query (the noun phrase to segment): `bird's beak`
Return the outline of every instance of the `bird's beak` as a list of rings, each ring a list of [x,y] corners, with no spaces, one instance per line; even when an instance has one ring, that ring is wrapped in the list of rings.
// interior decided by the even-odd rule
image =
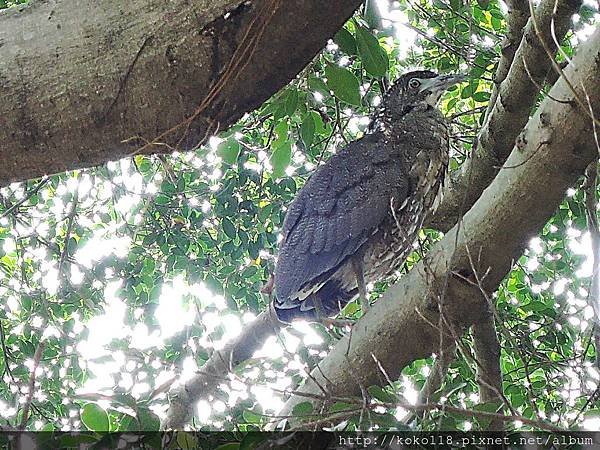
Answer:
[[[422,82],[420,91],[430,90],[432,93],[437,92],[441,92],[446,90],[450,87],[456,84],[467,80],[467,76],[463,74],[450,74],[448,75],[440,75],[434,78],[423,80],[423,84]]]
[[[430,94],[427,97],[427,102],[434,106],[442,95],[442,93],[452,86],[459,83],[467,80],[467,76],[463,74],[450,74],[446,75],[440,75],[434,78],[432,78],[422,81],[420,92],[429,91]]]

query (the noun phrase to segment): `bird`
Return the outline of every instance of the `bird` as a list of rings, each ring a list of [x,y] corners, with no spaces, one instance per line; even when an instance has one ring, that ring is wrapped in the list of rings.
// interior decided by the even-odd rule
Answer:
[[[284,221],[275,267],[273,305],[278,319],[286,324],[298,319],[317,321],[337,316],[348,303],[359,297],[363,314],[370,310],[366,285],[387,276],[399,269],[410,252],[426,215],[433,209],[435,200],[444,182],[449,160],[449,138],[447,121],[436,106],[445,90],[467,79],[463,74],[440,74],[427,70],[416,70],[401,75],[384,95],[379,108],[363,136],[340,149],[325,163],[317,168],[288,207]]]

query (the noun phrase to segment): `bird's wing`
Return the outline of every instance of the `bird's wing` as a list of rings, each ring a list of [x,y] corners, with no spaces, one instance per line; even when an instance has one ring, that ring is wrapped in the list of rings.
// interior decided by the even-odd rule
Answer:
[[[306,293],[300,292],[309,288],[325,275],[334,271],[351,255],[355,253],[377,229],[389,212],[392,198],[395,204],[400,204],[407,198],[409,191],[409,179],[401,159],[385,141],[382,135],[372,134],[351,143],[315,172],[289,207],[283,227],[283,239],[280,247],[275,276],[275,288],[277,297],[280,302],[297,299],[302,300]]]

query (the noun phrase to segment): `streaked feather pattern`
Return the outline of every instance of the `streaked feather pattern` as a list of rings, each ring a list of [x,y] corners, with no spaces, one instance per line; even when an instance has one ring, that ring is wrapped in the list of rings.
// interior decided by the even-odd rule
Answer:
[[[357,285],[350,258],[358,254],[362,255],[366,282],[374,281],[395,271],[405,259],[422,224],[425,214],[432,206],[444,178],[448,162],[448,135],[444,118],[436,108],[423,108],[400,114],[392,120],[386,120],[384,115],[379,115],[385,123],[358,140],[350,143],[314,172],[289,207],[283,227],[283,239],[280,245],[275,275],[275,308],[281,320],[288,322],[298,317],[316,319],[315,300],[320,300],[325,315],[333,316],[357,295]]]

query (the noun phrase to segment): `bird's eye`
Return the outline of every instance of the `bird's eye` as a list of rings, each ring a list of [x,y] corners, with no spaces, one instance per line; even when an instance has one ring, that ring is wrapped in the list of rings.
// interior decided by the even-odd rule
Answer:
[[[418,88],[421,84],[421,83],[417,78],[413,78],[409,80],[409,87],[414,89]]]

